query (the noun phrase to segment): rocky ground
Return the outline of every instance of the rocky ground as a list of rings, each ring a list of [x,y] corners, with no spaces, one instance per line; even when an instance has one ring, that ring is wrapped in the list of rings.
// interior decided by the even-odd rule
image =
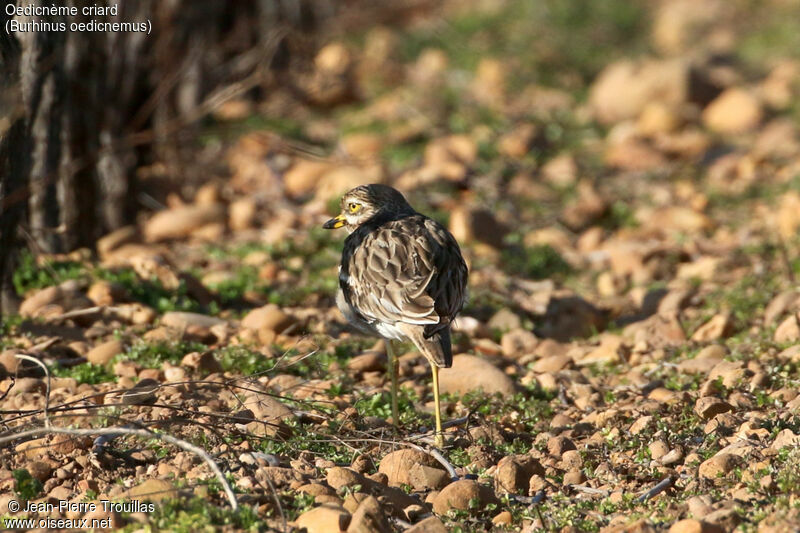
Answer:
[[[43,426],[148,429],[152,436],[44,435],[4,442],[0,459],[0,513],[12,498],[44,501],[155,500],[155,512],[95,512],[130,530],[207,530],[410,531],[797,531],[800,520],[800,127],[797,3],[773,0],[756,9],[745,1],[583,2],[458,2],[403,29],[375,28],[361,35],[333,37],[293,86],[261,102],[229,101],[217,111],[195,155],[203,176],[172,176],[158,163],[139,172],[144,189],[164,207],[97,242],[96,249],[56,256],[26,252],[13,278],[22,306],[0,325],[3,435]],[[401,358],[401,421],[391,421],[384,345],[350,330],[335,307],[336,269],[344,235],[321,230],[341,192],[356,184],[381,181],[402,189],[417,209],[449,225],[470,264],[470,300],[456,324],[454,367],[441,373],[448,441],[439,458],[431,453],[432,400],[429,366],[408,344]],[[233,513],[222,484],[202,457],[161,437],[173,436],[205,450],[226,475],[241,508]],[[23,353],[47,365],[50,381],[38,365],[15,357]]]

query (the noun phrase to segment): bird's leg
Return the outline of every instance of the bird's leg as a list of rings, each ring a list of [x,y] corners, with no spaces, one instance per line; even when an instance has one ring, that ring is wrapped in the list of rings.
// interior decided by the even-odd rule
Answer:
[[[436,429],[434,437],[436,447],[443,448],[444,444],[444,436],[442,431],[441,414],[439,390],[438,368],[435,364],[431,364],[434,400],[435,406],[435,419]]]
[[[399,426],[398,390],[398,385],[399,363],[393,348],[392,340],[386,338],[386,349],[389,366],[390,377],[391,381],[391,405],[393,422],[395,426]]]

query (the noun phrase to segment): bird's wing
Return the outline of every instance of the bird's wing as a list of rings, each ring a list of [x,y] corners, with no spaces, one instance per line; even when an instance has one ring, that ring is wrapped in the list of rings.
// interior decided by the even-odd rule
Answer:
[[[432,236],[428,222],[433,222],[421,216],[413,216],[387,223],[373,230],[351,245],[345,247],[344,274],[340,281],[346,300],[367,320],[392,323],[401,322],[428,326],[440,323],[440,316],[449,319],[452,310],[459,306],[448,291],[457,280],[447,280],[447,269],[454,260],[447,257],[453,251],[457,256],[457,262],[463,263],[455,241],[444,229],[434,223],[453,242],[447,242],[440,233]],[[464,265],[464,282],[466,270]]]
[[[432,278],[427,288],[427,292],[434,300],[436,313],[449,323],[461,310],[467,298],[467,287],[468,271],[455,238],[440,224],[431,219],[426,219],[425,223],[428,234],[433,241],[433,260],[436,273]],[[432,333],[437,328],[427,328],[426,335]]]

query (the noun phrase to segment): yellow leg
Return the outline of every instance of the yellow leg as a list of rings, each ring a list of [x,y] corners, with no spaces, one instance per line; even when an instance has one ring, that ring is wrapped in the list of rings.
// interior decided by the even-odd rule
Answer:
[[[435,439],[435,443],[436,447],[441,448],[444,446],[444,436],[442,431],[441,414],[439,390],[438,371],[438,367],[432,364],[432,374],[433,390],[435,406],[435,422],[436,426]]]
[[[399,426],[398,390],[399,362],[393,348],[392,341],[386,338],[386,349],[389,366],[389,370],[391,382],[391,401],[392,417],[394,425]]]

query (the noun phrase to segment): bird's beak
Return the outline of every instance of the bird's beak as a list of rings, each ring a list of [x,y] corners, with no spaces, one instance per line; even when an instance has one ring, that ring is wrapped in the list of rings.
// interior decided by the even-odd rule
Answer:
[[[323,225],[323,229],[336,229],[340,228],[345,225],[346,221],[344,214],[340,214],[335,217],[329,220]]]

